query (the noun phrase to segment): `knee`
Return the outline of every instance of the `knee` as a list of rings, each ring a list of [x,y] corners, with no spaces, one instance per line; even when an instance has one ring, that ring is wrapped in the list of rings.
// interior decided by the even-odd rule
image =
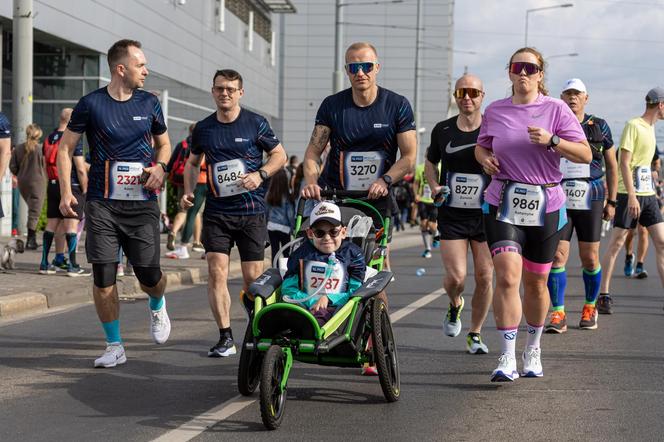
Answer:
[[[505,290],[509,290],[518,289],[520,282],[519,278],[516,272],[508,271],[496,272],[496,286],[501,288]]]
[[[96,287],[100,289],[104,289],[114,285],[116,283],[117,263],[112,263],[98,264],[92,263],[93,275],[93,280]]]
[[[465,279],[466,275],[462,273],[448,273],[444,279],[444,284],[447,288],[449,292],[451,290],[458,291],[462,291],[465,286]]]
[[[565,265],[568,259],[568,254],[562,250],[558,249],[555,254],[553,263],[553,267],[561,267]]]
[[[599,257],[597,251],[593,251],[581,255],[581,261],[583,268],[590,270],[594,270],[598,265]]]
[[[137,278],[142,285],[149,288],[155,287],[161,281],[162,277],[162,273],[159,267],[144,267],[134,266],[134,271]]]

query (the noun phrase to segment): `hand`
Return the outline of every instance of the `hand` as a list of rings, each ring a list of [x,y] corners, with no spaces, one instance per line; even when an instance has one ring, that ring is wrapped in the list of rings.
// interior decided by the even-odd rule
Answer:
[[[388,186],[382,178],[378,178],[374,183],[372,183],[368,190],[368,199],[377,199],[386,196],[388,193]]]
[[[148,178],[144,185],[143,185],[146,190],[151,191],[155,191],[162,188],[164,180],[166,174],[164,170],[161,165],[157,164],[157,165],[149,167],[144,168],[143,171],[149,174]]]
[[[628,212],[629,216],[633,219],[637,219],[639,217],[640,211],[640,205],[637,198],[635,194],[630,194],[628,197]]]
[[[180,205],[182,209],[187,210],[192,207],[193,207],[195,198],[193,193],[189,192],[191,193],[185,193],[182,197],[180,201]]]
[[[240,175],[240,180],[242,180],[242,187],[248,190],[256,190],[260,186],[263,181],[261,174],[258,171]]]
[[[312,308],[311,310],[314,312],[321,310],[326,310],[328,306],[329,302],[328,296],[324,295],[320,297],[320,298]]]
[[[59,207],[60,211],[65,218],[70,218],[77,217],[77,213],[73,209],[72,207],[78,205],[77,199],[70,193],[61,196],[61,201]]]
[[[301,192],[301,196],[306,199],[310,199],[319,200],[321,199],[320,193],[321,189],[319,185],[317,184],[308,184],[303,188]]]
[[[419,195],[415,195],[415,203],[419,203],[421,200],[420,196]],[[435,194],[434,192],[433,194]]]
[[[615,207],[609,204],[604,205],[603,215],[603,219],[609,221],[613,220],[615,215]]]
[[[495,156],[491,155],[486,158],[482,163],[482,167],[485,173],[491,176],[496,174],[500,172],[499,166],[499,162]]]
[[[530,141],[535,144],[548,145],[552,137],[552,134],[545,130],[546,129],[530,126],[527,128]]]

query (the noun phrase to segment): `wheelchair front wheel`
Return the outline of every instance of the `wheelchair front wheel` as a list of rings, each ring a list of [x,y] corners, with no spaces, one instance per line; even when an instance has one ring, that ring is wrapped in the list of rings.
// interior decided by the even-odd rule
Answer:
[[[280,346],[276,345],[272,345],[265,354],[262,365],[260,384],[260,406],[262,421],[266,428],[270,430],[275,430],[280,426],[283,416],[286,399],[286,388],[282,389],[281,385],[285,372],[286,358]]]
[[[251,319],[246,330],[240,354],[238,373],[238,389],[241,394],[245,396],[251,396],[257,388],[260,381],[262,364],[262,353],[255,348],[251,350],[246,348],[246,344],[253,341],[253,333]]]
[[[374,359],[378,370],[380,383],[385,397],[388,402],[394,402],[400,399],[400,376],[396,344],[394,338],[393,332],[386,304],[380,298],[374,298],[371,316]]]

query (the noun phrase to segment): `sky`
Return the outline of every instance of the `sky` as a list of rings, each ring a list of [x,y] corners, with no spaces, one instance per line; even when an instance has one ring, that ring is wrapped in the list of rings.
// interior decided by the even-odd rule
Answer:
[[[483,105],[508,96],[510,84],[506,69],[509,58],[515,50],[524,46],[526,10],[572,2],[572,7],[529,12],[528,45],[537,48],[544,56],[549,67],[545,74],[545,83],[551,96],[558,97],[567,78],[580,77],[588,89],[589,100],[586,111],[606,120],[611,128],[617,145],[626,120],[643,114],[645,94],[654,86],[664,86],[664,0],[501,0],[455,0],[454,20],[453,79],[460,77],[466,68],[483,80],[486,93]],[[664,142],[664,120],[655,126],[660,148]],[[576,57],[564,56],[571,53],[579,53]]]

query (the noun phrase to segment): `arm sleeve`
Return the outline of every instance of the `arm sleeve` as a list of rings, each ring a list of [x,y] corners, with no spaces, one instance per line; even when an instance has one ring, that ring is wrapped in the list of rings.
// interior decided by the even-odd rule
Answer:
[[[257,142],[258,146],[265,152],[269,152],[281,143],[280,142],[274,133],[268,122],[265,118],[262,118],[259,124]]]
[[[403,96],[398,110],[397,121],[397,133],[400,133],[416,129],[415,124],[413,111],[411,106],[408,100]]]
[[[89,110],[86,101],[85,96],[79,100],[71,115],[67,128],[73,132],[81,134],[86,131],[88,125],[89,119]]]
[[[154,135],[161,135],[167,131],[167,127],[165,123],[161,105],[157,97],[154,97],[153,118],[151,128],[151,133]]]

